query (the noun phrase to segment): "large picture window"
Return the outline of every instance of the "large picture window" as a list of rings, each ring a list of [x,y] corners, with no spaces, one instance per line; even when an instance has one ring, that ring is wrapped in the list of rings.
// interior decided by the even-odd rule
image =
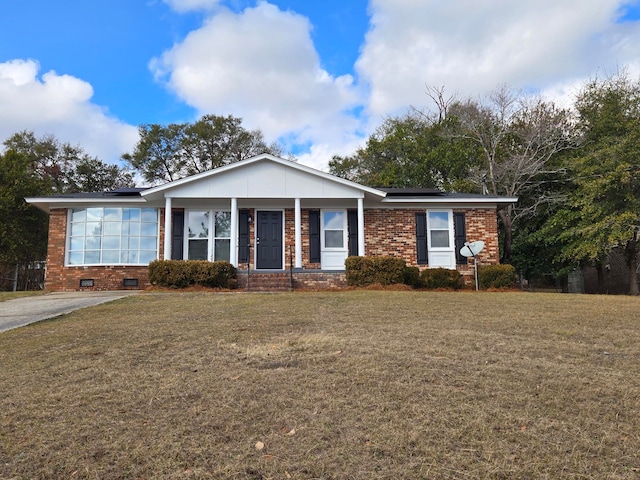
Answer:
[[[186,215],[187,233],[187,258],[190,260],[209,260],[213,261],[218,260],[230,261],[230,244],[231,232],[230,228],[231,218],[230,212],[203,210],[189,210]]]
[[[68,233],[68,248],[67,265],[145,265],[158,258],[158,210],[151,208],[95,207],[70,210],[70,225]]]

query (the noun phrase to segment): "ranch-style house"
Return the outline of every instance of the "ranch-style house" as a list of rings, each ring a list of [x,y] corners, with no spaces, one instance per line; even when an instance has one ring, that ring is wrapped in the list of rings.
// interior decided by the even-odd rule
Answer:
[[[345,260],[349,255],[389,255],[404,258],[408,265],[430,268],[441,267],[458,270],[470,278],[473,273],[473,260],[460,255],[460,250],[466,241],[484,240],[486,246],[479,256],[480,264],[499,263],[497,219],[497,209],[514,202],[517,198],[467,194],[445,193],[431,189],[370,188],[272,155],[265,154],[151,188],[130,188],[100,193],[88,193],[26,198],[28,202],[49,213],[50,221],[45,287],[50,291],[104,290],[148,287],[148,263],[157,259],[226,260],[238,268],[238,288],[247,288],[248,282],[258,287],[261,279],[281,280],[293,288],[326,288],[346,285]]]

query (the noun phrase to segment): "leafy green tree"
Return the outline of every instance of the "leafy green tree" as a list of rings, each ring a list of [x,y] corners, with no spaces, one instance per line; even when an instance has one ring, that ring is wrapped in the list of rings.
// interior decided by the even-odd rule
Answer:
[[[71,193],[86,191],[104,191],[126,186],[133,186],[133,174],[115,165],[108,165],[96,158],[92,158],[79,147],[74,147],[66,143],[61,143],[54,137],[49,135],[38,138],[31,132],[23,131],[13,135],[4,142],[5,150],[0,155],[0,261],[11,263],[32,261],[44,259],[46,255],[48,216],[43,212],[25,202],[24,197]]]
[[[369,138],[365,146],[357,150],[354,155],[342,157],[336,156],[329,163],[330,172],[338,176],[367,185],[381,187],[411,187],[436,188],[446,191],[468,191],[474,187],[467,181],[471,160],[477,153],[474,145],[463,140],[447,138],[442,134],[446,127],[446,119],[433,117],[413,111],[401,117],[388,118]]]
[[[112,164],[107,164],[95,157],[90,157],[81,147],[59,142],[53,135],[46,135],[39,138],[31,131],[22,131],[11,136],[4,143],[5,148],[23,155],[29,163],[31,174],[44,181],[41,195],[83,192],[96,192],[112,190],[119,187],[134,186],[133,174],[126,169]]]
[[[33,174],[31,160],[25,155],[13,150],[9,150],[0,155],[0,262],[7,263],[26,262],[45,259],[46,253],[48,217],[45,213],[26,203],[23,197],[40,195],[49,188],[45,179]]]
[[[168,182],[235,162],[263,153],[282,155],[281,149],[275,144],[267,145],[261,132],[257,130],[249,131],[242,127],[240,117],[206,115],[194,123],[174,124],[164,126],[156,124],[146,124],[139,127],[140,139],[133,152],[125,154],[121,157],[142,175],[145,180],[151,183]]]
[[[587,84],[578,95],[576,106],[580,116],[580,125],[584,133],[585,143],[580,156],[576,158],[572,166],[575,172],[574,191],[567,201],[565,207],[549,220],[549,229],[555,228],[563,242],[562,257],[577,264],[591,263],[596,265],[602,262],[613,249],[623,250],[627,262],[630,294],[639,295],[637,272],[638,264],[638,245],[640,234],[640,161],[638,157],[640,150],[640,81],[631,81],[627,74],[623,72],[603,80],[596,79]]]

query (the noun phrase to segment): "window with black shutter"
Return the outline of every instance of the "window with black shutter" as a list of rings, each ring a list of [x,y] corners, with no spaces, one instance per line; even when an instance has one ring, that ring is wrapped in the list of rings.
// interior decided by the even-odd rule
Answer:
[[[349,256],[358,256],[358,214],[357,210],[350,210],[347,212],[348,232],[348,251]]]
[[[460,251],[464,245],[466,241],[466,233],[465,214],[461,212],[455,212],[454,215],[454,230],[455,246],[457,265],[463,265],[467,264],[467,258],[461,255]]]
[[[320,226],[320,210],[309,210],[309,227],[310,263],[320,263],[321,259],[321,249]]]
[[[171,259],[176,260],[181,260],[185,257],[183,256],[184,246],[184,210],[172,212],[172,229]]]
[[[250,256],[250,210],[240,210],[238,220],[238,263],[248,263]]]
[[[417,212],[415,216],[416,222],[416,239],[417,261],[418,265],[424,265],[428,264],[427,243],[427,227],[426,212]]]

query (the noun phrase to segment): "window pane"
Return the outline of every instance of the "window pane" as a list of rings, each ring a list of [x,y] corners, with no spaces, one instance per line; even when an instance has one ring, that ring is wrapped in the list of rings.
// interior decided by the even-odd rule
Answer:
[[[70,252],[69,257],[69,264],[74,265],[79,265],[83,263],[83,253],[84,252],[81,251],[77,252]]]
[[[133,235],[139,235],[140,233],[140,223],[138,222],[124,222],[122,228],[122,233],[126,235],[126,234]]]
[[[141,251],[140,252],[139,263],[142,264],[147,264],[154,260],[156,260],[157,256],[155,250],[151,251],[147,250],[143,250]]]
[[[155,237],[139,237],[139,248],[147,250],[156,249],[157,243],[157,238]],[[130,248],[132,248],[131,245]]]
[[[429,229],[438,229],[440,230],[445,229],[449,229],[449,216],[448,212],[429,212],[428,225]]]
[[[157,210],[155,209],[147,208],[143,208],[141,211],[141,220],[144,222],[157,222]]]
[[[104,211],[104,220],[107,221],[120,221],[122,217],[122,209],[120,208],[105,208]]]
[[[208,240],[189,240],[189,245],[188,260],[207,260]]]
[[[85,252],[85,256],[84,263],[87,264],[96,264],[100,263],[100,251],[87,251]]]
[[[123,220],[128,221],[128,220],[135,221],[140,221],[140,209],[138,208],[124,208],[123,211]]]
[[[102,231],[102,224],[98,222],[92,222],[86,224],[86,233],[87,235],[100,236]]]
[[[74,209],[72,215],[72,222],[82,222],[86,220],[86,210],[84,209]]]
[[[87,215],[87,220],[88,222],[95,221],[101,221],[103,217],[103,209],[101,208],[88,208],[86,209]]]
[[[215,237],[230,237],[230,227],[231,217],[230,212],[215,212]]]
[[[85,240],[85,249],[90,250],[96,250],[100,249],[101,241],[101,237],[92,236],[90,237],[86,237]]]
[[[208,238],[209,213],[200,211],[190,211],[188,214],[188,234],[189,238]]]
[[[123,241],[122,246],[123,249],[134,249],[136,250],[140,248],[140,237],[136,236],[133,236],[129,237],[123,237]]]
[[[323,213],[324,225],[323,225],[325,229],[340,230],[344,229],[344,223],[345,212],[337,212],[325,211]]]
[[[102,259],[102,263],[115,264],[119,264],[120,254],[119,250],[106,250],[104,251],[103,252]]]
[[[343,248],[344,244],[343,243],[343,231],[341,230],[338,231],[334,230],[325,230],[325,248]]]
[[[70,250],[79,251],[77,250],[82,250],[84,247],[84,237],[72,237],[70,243]]]
[[[74,236],[80,236],[84,235],[85,231],[85,223],[73,223],[71,227],[71,235]]]
[[[157,232],[157,224],[153,223],[141,223],[140,226],[140,235],[155,236]]]
[[[215,249],[214,254],[214,260],[218,261],[223,260],[230,261],[230,240],[222,239],[216,239],[214,245]]]
[[[103,236],[102,248],[105,249],[111,250],[120,248],[120,237],[118,236],[105,236],[104,238]]]
[[[449,248],[449,234],[448,230],[431,230],[431,248]]]
[[[121,231],[121,225],[123,225],[119,222],[105,222],[104,225],[103,233],[106,235],[120,235]]]

